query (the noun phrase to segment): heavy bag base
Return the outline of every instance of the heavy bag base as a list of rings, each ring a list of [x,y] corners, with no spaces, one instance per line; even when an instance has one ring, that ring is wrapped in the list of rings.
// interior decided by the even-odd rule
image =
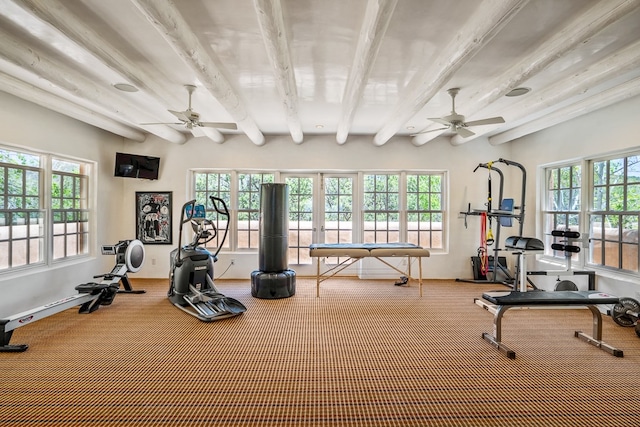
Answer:
[[[259,271],[252,272],[251,277],[251,293],[253,297],[264,299],[274,299],[287,298],[295,295],[296,272],[292,270],[282,270],[284,271],[270,273]]]

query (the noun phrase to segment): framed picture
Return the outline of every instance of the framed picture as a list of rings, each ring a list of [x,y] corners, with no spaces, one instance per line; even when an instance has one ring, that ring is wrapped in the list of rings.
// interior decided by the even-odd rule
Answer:
[[[144,244],[172,244],[172,192],[136,192],[136,238]]]

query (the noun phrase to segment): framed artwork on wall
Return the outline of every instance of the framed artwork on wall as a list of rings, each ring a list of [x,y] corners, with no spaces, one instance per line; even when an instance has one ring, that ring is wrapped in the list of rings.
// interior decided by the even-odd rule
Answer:
[[[172,192],[136,192],[136,238],[144,244],[172,244]]]

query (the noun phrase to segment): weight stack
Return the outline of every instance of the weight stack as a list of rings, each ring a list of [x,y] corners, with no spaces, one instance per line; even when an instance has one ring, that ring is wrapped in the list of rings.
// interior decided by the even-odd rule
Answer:
[[[275,299],[291,297],[295,294],[295,271],[288,269],[288,220],[289,216],[288,201],[288,185],[279,183],[271,183],[261,185],[259,235],[259,270],[251,272],[251,292],[253,297],[264,299]]]

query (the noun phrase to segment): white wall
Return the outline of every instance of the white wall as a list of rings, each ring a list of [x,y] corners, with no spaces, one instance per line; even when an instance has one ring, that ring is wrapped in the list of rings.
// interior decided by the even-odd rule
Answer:
[[[596,112],[582,116],[567,122],[519,139],[511,143],[513,156],[521,161],[533,176],[541,165],[573,159],[580,159],[609,154],[632,149],[640,149],[640,121],[637,116],[640,109],[640,97],[635,97]],[[637,280],[609,274],[605,272],[598,272],[597,285],[598,289],[618,295],[640,299],[640,286]],[[529,185],[528,204],[533,208],[535,204],[535,179]],[[530,216],[527,220],[527,228],[532,230],[541,224],[539,217]],[[545,268],[539,265],[534,268]]]
[[[119,224],[121,211],[120,202],[122,191],[122,184],[113,178],[113,159],[117,150],[122,148],[123,139],[72,119],[39,107],[0,91],[0,143],[76,157],[99,162],[97,195],[96,193],[98,234],[97,241],[92,242],[93,256],[70,266],[32,269],[17,273],[0,275],[0,316],[12,314],[57,300],[62,297],[75,294],[74,287],[81,283],[92,281],[93,275],[109,272],[114,264],[114,258],[100,255],[99,246],[121,237]]]

